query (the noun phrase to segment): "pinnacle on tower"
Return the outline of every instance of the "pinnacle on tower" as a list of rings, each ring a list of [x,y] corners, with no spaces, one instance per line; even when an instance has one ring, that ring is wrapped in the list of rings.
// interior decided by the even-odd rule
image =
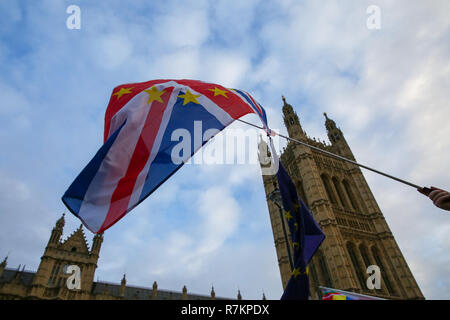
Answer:
[[[154,281],[153,285],[152,289],[153,287],[152,294],[152,298],[153,300],[157,298],[157,292],[158,286],[156,281]]]
[[[289,103],[287,103],[286,99],[283,95],[282,97],[283,105],[283,113],[286,114],[294,113],[293,108]]]
[[[8,257],[7,255],[1,263],[0,262],[0,267],[6,267]]]
[[[6,256],[2,262],[0,264],[0,277],[2,276],[3,272],[6,267],[7,263],[7,260],[8,256]]]
[[[123,298],[125,297],[126,281],[126,275],[124,274],[122,279],[121,281],[121,285],[119,291],[120,296]]]
[[[355,161],[354,156],[341,130],[337,127],[336,122],[329,118],[326,112],[324,112],[325,119],[325,126],[327,130],[329,140],[334,148],[336,153],[343,156],[347,158]]]
[[[291,105],[287,102],[284,96],[282,96],[283,103],[283,107],[282,107],[284,122],[287,129],[290,137],[298,139],[302,138],[305,134],[300,124],[299,118],[298,116]]]
[[[53,229],[48,244],[53,246],[58,244],[61,238],[63,231],[63,230],[65,223],[65,218],[64,220],[65,213],[63,213],[61,217],[57,221],[54,228]]]
[[[187,287],[184,285],[182,289],[182,299],[185,300],[187,299]]]
[[[328,118],[327,113],[325,112],[323,113],[326,119],[325,124],[327,130],[329,131],[337,129],[335,121],[331,120],[333,119]]]
[[[62,229],[64,227],[65,223],[65,213],[63,213],[60,219],[58,219],[55,225],[56,228],[60,228]]]
[[[99,255],[102,242],[103,242],[103,235],[101,234],[96,234],[94,237],[91,252],[92,253]]]

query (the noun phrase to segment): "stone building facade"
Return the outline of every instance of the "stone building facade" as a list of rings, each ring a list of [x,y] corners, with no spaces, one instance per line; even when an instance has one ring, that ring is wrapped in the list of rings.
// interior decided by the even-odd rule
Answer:
[[[309,272],[312,299],[320,298],[318,286],[322,286],[376,296],[389,299],[424,299],[421,291],[411,272],[359,167],[350,163],[332,157],[306,146],[290,141],[280,156],[282,162],[296,186],[298,193],[310,209],[326,236],[324,241],[310,263]],[[278,191],[276,176],[263,175],[263,179],[283,287],[285,287],[291,275],[292,253],[292,244],[282,209],[272,196]],[[322,142],[308,136],[301,126],[298,116],[291,105],[283,98],[283,109],[284,122],[290,137],[304,142],[316,147],[355,161],[354,156],[342,132],[333,121],[325,114],[325,125],[330,143]],[[367,289],[366,280],[369,276],[366,271],[369,265],[377,265],[381,271],[381,289]],[[260,148],[267,149],[267,144],[261,140]]]
[[[104,235],[98,234],[94,236],[90,250],[83,231],[82,225],[63,242],[62,237],[65,220],[63,215],[56,223],[42,257],[37,272],[31,272],[20,266],[16,269],[7,268],[7,257],[0,264],[0,299],[10,300],[15,299],[75,300],[196,300],[225,299],[217,297],[213,287],[209,296],[188,293],[185,285],[180,292],[176,292],[158,289],[158,285],[155,281],[152,288],[139,287],[127,285],[125,274],[119,284],[94,281],[94,276]],[[68,289],[67,280],[71,275],[64,272],[65,266],[74,265],[80,267],[80,289]],[[237,298],[242,299],[241,293],[238,292]]]

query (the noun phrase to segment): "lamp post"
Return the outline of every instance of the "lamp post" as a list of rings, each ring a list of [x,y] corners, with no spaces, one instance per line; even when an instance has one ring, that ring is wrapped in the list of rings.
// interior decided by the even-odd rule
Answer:
[[[282,211],[282,202],[280,189],[276,188],[268,195],[268,199],[274,203],[278,208],[279,210],[282,227],[289,259],[290,267],[291,267],[291,271],[293,271],[294,267],[293,261],[291,253],[291,249],[289,243],[285,225],[285,223]]]

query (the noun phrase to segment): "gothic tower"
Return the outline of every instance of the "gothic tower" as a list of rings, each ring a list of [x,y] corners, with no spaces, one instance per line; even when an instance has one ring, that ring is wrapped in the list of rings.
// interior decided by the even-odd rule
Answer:
[[[88,299],[91,291],[100,251],[101,244],[103,240],[103,236],[98,234],[94,236],[93,243],[90,251],[83,231],[82,225],[65,240],[61,239],[65,222],[64,215],[56,222],[43,255],[38,269],[33,280],[30,297],[37,297],[67,299]],[[78,290],[68,290],[66,283],[71,274],[65,272],[67,266],[76,264],[80,269],[81,288]]]
[[[319,298],[318,286],[322,286],[392,299],[424,299],[420,290],[359,167],[294,142],[289,142],[280,158],[297,188],[297,192],[310,209],[326,236],[324,241],[310,263],[310,279],[311,295],[314,300]],[[279,198],[276,176],[262,175],[274,237],[283,288],[286,286],[291,274],[293,248]],[[325,113],[325,125],[331,145],[309,137],[302,128],[297,114],[283,96],[283,109],[284,121],[290,137],[306,142],[311,145],[355,161],[354,156],[342,132]],[[369,265],[377,265],[381,272],[381,288],[369,290],[365,281],[369,276],[366,271]],[[263,140],[259,145],[260,150],[268,147]]]

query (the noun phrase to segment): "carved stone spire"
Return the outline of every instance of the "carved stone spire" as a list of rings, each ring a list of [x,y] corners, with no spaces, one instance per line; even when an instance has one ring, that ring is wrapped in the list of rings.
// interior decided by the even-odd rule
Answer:
[[[300,124],[299,118],[298,116],[291,105],[287,103],[285,98],[286,97],[282,96],[283,103],[283,107],[282,107],[284,122],[287,129],[290,137],[293,138],[300,139],[305,136],[305,134]]]
[[[352,160],[355,160],[354,156],[349,146],[346,141],[344,136],[341,130],[337,126],[334,120],[330,119],[324,111],[325,121],[325,126],[327,130],[328,136],[332,146],[335,148],[335,152],[343,156]]]

